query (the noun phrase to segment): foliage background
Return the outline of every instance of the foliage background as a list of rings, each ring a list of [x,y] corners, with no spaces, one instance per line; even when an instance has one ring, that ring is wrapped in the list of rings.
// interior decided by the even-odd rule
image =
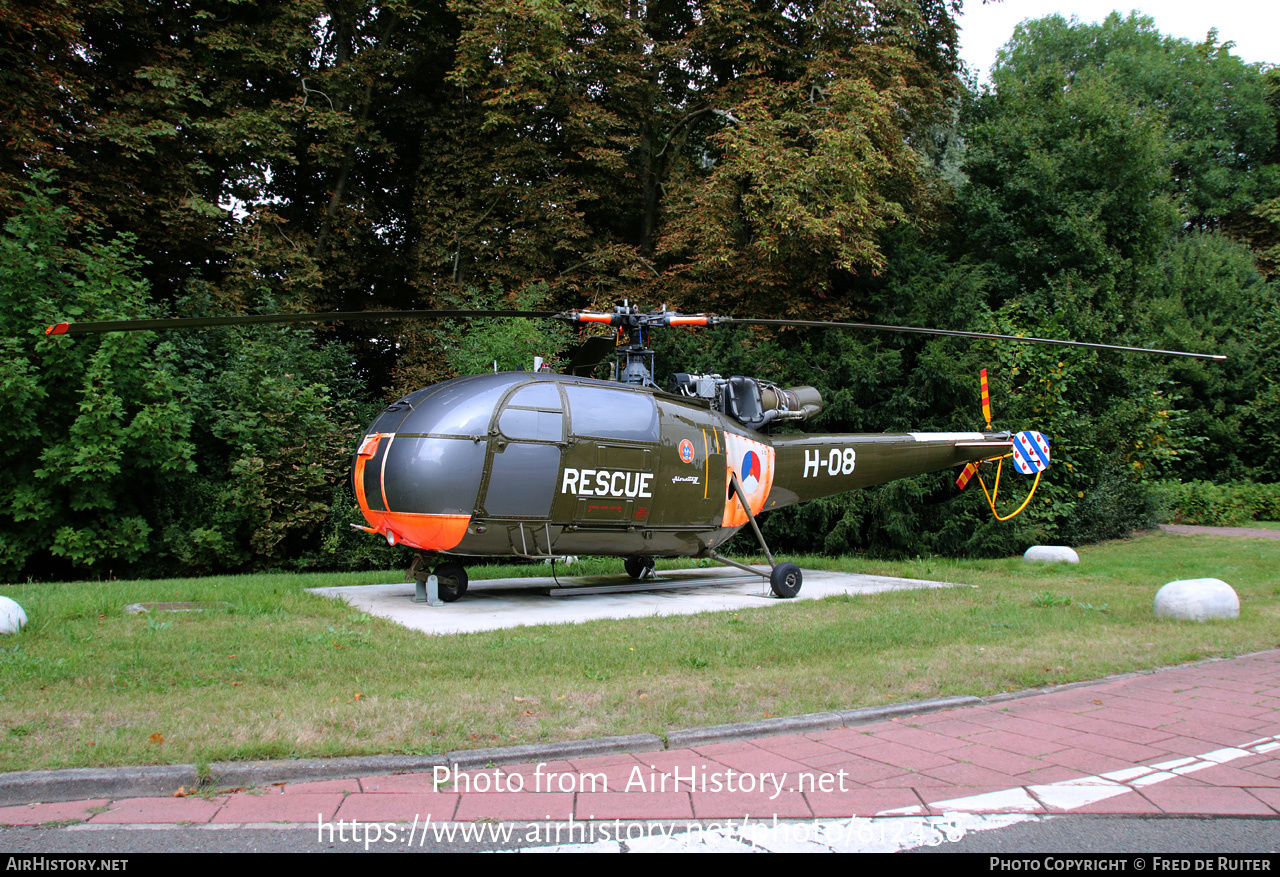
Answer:
[[[345,480],[355,437],[383,403],[417,387],[500,359],[568,355],[579,339],[518,326],[402,324],[45,339],[42,327],[59,319],[303,310],[510,305],[555,309],[631,301],[752,316],[854,319],[1226,352],[1226,365],[938,339],[793,330],[670,336],[659,340],[664,366],[817,385],[828,407],[814,428],[831,431],[954,429],[979,425],[977,370],[990,368],[997,425],[1038,427],[1054,440],[1055,465],[1028,513],[1001,526],[945,472],[773,513],[765,528],[781,551],[1003,555],[1040,539],[1075,543],[1117,536],[1158,516],[1174,482],[1274,482],[1280,476],[1277,267],[1280,248],[1280,72],[1244,63],[1212,34],[1200,45],[1163,36],[1148,18],[1114,16],[1095,26],[1054,17],[1024,24],[1005,48],[989,88],[966,82],[956,56],[955,1],[841,0],[802,3],[413,0],[248,4],[223,0],[95,0],[74,6],[13,0],[0,6],[0,220],[0,576],[6,579],[387,565],[400,556],[347,527],[357,516]]]

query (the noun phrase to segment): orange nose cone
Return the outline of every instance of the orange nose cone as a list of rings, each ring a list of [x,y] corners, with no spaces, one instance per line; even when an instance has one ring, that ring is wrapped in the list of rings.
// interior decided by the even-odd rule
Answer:
[[[380,446],[384,452],[394,439],[394,435],[374,434],[366,437],[357,454],[354,476],[355,494],[362,513],[373,531],[384,536],[391,545],[403,544],[423,550],[448,550],[457,546],[464,538],[471,516],[467,514],[438,514],[391,511],[386,509],[386,496],[381,484],[382,476],[377,459]],[[373,493],[381,500],[381,508],[371,508],[370,492],[366,490],[366,478],[372,476]]]
[[[362,513],[373,529],[385,535],[392,544],[405,544],[422,550],[448,550],[457,546],[465,536],[471,515],[424,514],[380,511],[362,508]]]

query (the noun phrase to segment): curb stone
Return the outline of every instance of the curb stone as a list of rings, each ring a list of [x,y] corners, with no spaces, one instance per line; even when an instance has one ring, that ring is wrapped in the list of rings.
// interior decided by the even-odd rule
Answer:
[[[652,734],[637,734],[624,736],[573,741],[569,741],[456,751],[447,756],[448,765],[456,770],[481,768],[491,765],[521,763],[536,761],[550,761],[589,757],[627,752],[663,750],[662,738]]]
[[[287,781],[312,781],[384,774],[426,772],[443,765],[460,771],[494,765],[583,758],[625,752],[642,752],[689,748],[712,743],[829,729],[983,703],[982,698],[964,696],[844,711],[777,718],[676,731],[662,737],[646,734],[456,751],[436,756],[373,756],[209,764],[208,769],[217,788],[260,787]],[[0,806],[58,802],[85,799],[171,796],[179,787],[198,788],[202,785],[196,764],[30,771],[0,774]]]

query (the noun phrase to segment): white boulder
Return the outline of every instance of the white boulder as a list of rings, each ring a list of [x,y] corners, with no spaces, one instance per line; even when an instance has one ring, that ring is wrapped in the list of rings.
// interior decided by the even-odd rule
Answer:
[[[28,619],[22,607],[15,601],[7,597],[0,597],[0,634],[16,633],[26,625]]]
[[[1079,564],[1079,556],[1072,548],[1063,546],[1031,546],[1024,554],[1024,562],[1041,562]]]
[[[1203,621],[1210,618],[1237,618],[1241,612],[1238,595],[1230,585],[1216,578],[1201,579],[1177,580],[1167,583],[1157,593],[1154,600],[1154,609],[1156,617],[1167,617],[1182,620]]]

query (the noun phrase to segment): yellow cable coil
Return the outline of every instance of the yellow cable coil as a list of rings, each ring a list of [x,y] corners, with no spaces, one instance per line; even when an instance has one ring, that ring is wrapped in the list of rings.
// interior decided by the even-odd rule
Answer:
[[[1043,470],[1037,471],[1032,487],[1027,497],[1017,509],[1008,515],[1002,516],[996,511],[995,498],[998,493],[999,484],[1003,465],[1003,460],[1014,455],[1008,454],[998,458],[997,474],[992,490],[989,491],[981,474],[980,470],[976,473],[993,514],[997,521],[1006,521],[1020,514],[1026,507],[1034,495],[1042,474]]]

